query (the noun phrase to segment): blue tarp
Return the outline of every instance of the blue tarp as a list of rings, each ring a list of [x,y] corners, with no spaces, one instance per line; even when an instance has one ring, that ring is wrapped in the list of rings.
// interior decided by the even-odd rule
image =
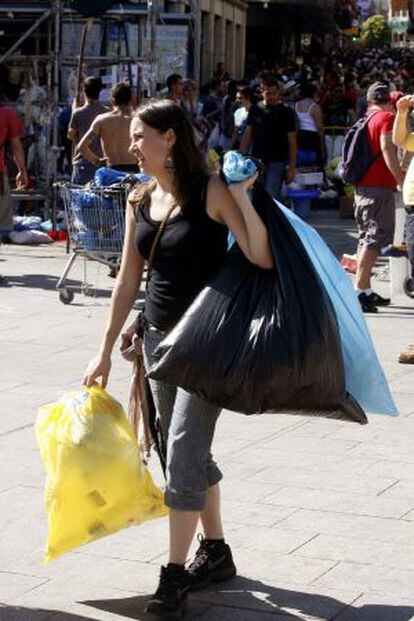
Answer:
[[[367,412],[397,416],[398,412],[372,342],[364,316],[350,279],[336,258],[323,240],[313,228],[276,200],[278,206],[289,220],[302,242],[332,302],[338,319],[346,377],[346,387],[349,392]]]

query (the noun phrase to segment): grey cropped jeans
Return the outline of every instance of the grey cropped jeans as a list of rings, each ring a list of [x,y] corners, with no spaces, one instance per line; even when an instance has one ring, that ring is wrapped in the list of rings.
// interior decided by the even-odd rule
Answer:
[[[222,473],[212,458],[211,447],[217,420],[221,409],[182,389],[157,380],[150,379],[150,385],[167,451],[165,503],[171,509],[187,511],[201,511],[204,507],[207,488],[219,482],[222,478]],[[150,329],[145,331],[143,344],[145,369],[148,370],[151,365],[154,351],[165,336]]]

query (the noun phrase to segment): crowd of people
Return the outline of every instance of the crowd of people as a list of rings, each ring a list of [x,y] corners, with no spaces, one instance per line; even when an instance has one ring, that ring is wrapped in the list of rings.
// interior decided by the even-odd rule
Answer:
[[[83,384],[90,388],[99,377],[105,389],[111,367],[111,353],[136,300],[146,262],[150,265],[144,311],[128,332],[132,345],[141,339],[141,353],[147,374],[156,357],[155,350],[177,323],[218,268],[224,264],[230,230],[247,261],[263,270],[272,270],[275,264],[267,229],[253,205],[251,191],[258,175],[226,185],[219,175],[210,175],[207,166],[215,167],[209,152],[219,154],[234,148],[263,162],[265,187],[273,198],[280,198],[283,184],[295,180],[299,151],[315,153],[315,162],[322,168],[327,158],[328,137],[343,132],[359,117],[365,117],[364,138],[373,158],[356,185],[355,202],[359,239],[356,287],[363,312],[376,312],[377,307],[391,302],[371,290],[371,271],[381,249],[393,241],[395,214],[394,192],[403,185],[406,165],[396,149],[414,150],[414,133],[409,129],[408,116],[414,98],[402,94],[411,91],[414,73],[406,51],[385,49],[364,51],[349,50],[333,52],[329,58],[305,58],[302,63],[286,62],[247,73],[246,80],[233,81],[220,64],[212,80],[198,91],[194,83],[175,73],[168,77],[163,98],[142,103],[134,110],[131,86],[122,83],[114,85],[110,110],[98,102],[102,82],[95,76],[84,80],[84,103],[74,105],[66,133],[73,144],[72,181],[86,185],[101,164],[130,172],[141,170],[149,176],[149,182],[136,185],[126,205],[126,229],[121,266],[113,291],[106,327],[97,353],[85,372]],[[234,578],[237,569],[223,530],[220,503],[221,471],[211,455],[211,446],[220,408],[183,389],[151,378],[150,388],[166,449],[166,479],[165,502],[169,509],[170,547],[168,563],[161,570],[158,588],[148,603],[147,611],[165,619],[180,618],[185,608],[188,591],[206,588],[209,584]],[[19,141],[22,130],[11,107],[0,107],[0,142],[10,141],[19,173],[16,181],[20,188],[27,182]],[[190,546],[200,521],[204,532],[194,559],[186,567]],[[3,178],[1,211],[10,197],[0,151],[0,174]],[[412,245],[414,213],[411,205],[407,205],[407,242]],[[414,362],[414,349],[409,349],[403,362]]]
[[[191,123],[196,141],[211,170],[218,167],[221,154],[234,148],[263,162],[265,187],[273,198],[280,200],[284,189],[295,180],[297,168],[304,156],[313,155],[310,162],[320,170],[341,152],[346,133],[356,120],[376,112],[375,117],[368,124],[370,146],[380,157],[355,187],[355,213],[359,231],[359,243],[356,287],[364,312],[376,312],[378,306],[391,302],[372,292],[370,278],[377,256],[385,246],[392,244],[394,224],[394,191],[401,186],[411,155],[400,157],[391,137],[397,102],[403,95],[414,91],[414,62],[408,49],[400,48],[363,48],[354,46],[344,49],[334,49],[327,55],[305,55],[295,61],[284,59],[267,66],[246,69],[245,78],[233,80],[222,63],[218,64],[212,80],[198,88],[196,83],[177,74],[170,74],[160,95],[180,105]],[[91,181],[97,168],[103,165],[129,172],[136,172],[140,169],[129,150],[130,136],[129,129],[135,105],[133,92],[129,84],[119,83],[113,87],[110,109],[99,101],[102,82],[99,77],[90,76],[83,81],[83,103],[75,100],[65,128],[65,135],[72,144],[69,166],[73,183],[82,185]],[[385,212],[374,225],[382,232],[381,237],[366,226],[374,213]],[[20,164],[20,180],[25,173],[21,166],[22,157],[17,157]],[[9,138],[14,141],[15,128]]]
[[[283,186],[295,180],[298,162],[304,153],[314,155],[312,163],[321,169],[339,149],[333,145],[340,136],[340,147],[349,128],[358,119],[376,112],[375,117],[368,125],[370,147],[381,155],[355,189],[355,213],[359,231],[359,245],[356,285],[363,312],[376,312],[378,306],[390,304],[390,300],[371,291],[371,273],[379,253],[393,241],[394,221],[394,191],[402,185],[409,158],[399,160],[396,146],[391,137],[397,101],[414,86],[414,64],[407,50],[385,48],[364,50],[351,48],[334,51],[327,57],[300,59],[301,63],[289,61],[254,70],[248,69],[244,80],[233,80],[220,62],[211,81],[197,89],[196,83],[177,74],[169,75],[162,95],[181,107],[192,124],[196,142],[212,168],[216,166],[222,153],[232,148],[261,160],[264,166],[264,185],[273,198],[281,200]],[[138,170],[128,150],[129,138],[128,128],[133,110],[131,89],[126,84],[118,84],[112,89],[112,111],[103,110],[99,100],[100,79],[91,77],[85,81],[85,104],[72,112],[68,135],[75,145],[72,175],[73,182],[84,183],[91,179],[97,166],[104,164],[126,171]],[[377,220],[368,228],[375,211]]]
[[[226,186],[220,176],[207,174],[205,151],[213,147],[222,151],[234,147],[263,160],[265,186],[272,196],[279,197],[283,180],[290,181],[295,177],[299,141],[316,150],[318,159],[324,161],[323,128],[323,109],[320,86],[307,80],[300,83],[300,96],[285,104],[286,90],[280,77],[267,72],[258,83],[237,84],[215,77],[196,102],[193,91],[179,75],[169,76],[165,98],[140,105],[132,117],[130,150],[141,170],[152,178],[149,182],[137,187],[130,196],[123,256],[120,273],[114,288],[109,316],[99,350],[85,372],[84,383],[90,387],[98,378],[106,386],[111,367],[111,356],[115,343],[135,301],[146,260],[151,265],[144,309],[138,324],[132,327],[131,338],[136,334],[143,339],[141,351],[160,423],[161,435],[166,441],[166,478],[165,501],[169,509],[170,546],[168,563],[161,567],[158,588],[149,600],[146,611],[160,618],[179,618],[185,609],[188,591],[206,588],[209,584],[231,579],[237,572],[231,549],[225,538],[220,509],[220,482],[222,474],[211,453],[211,444],[220,408],[181,387],[154,378],[149,371],[157,358],[157,349],[180,320],[212,273],[221,265],[227,250],[227,230],[231,231],[247,260],[266,271],[274,267],[268,233],[251,202],[251,190],[258,175]],[[356,188],[356,209],[359,237],[357,292],[363,311],[372,312],[391,301],[373,292],[370,287],[372,265],[384,244],[392,243],[394,224],[394,190],[404,181],[395,143],[409,148],[409,131],[404,131],[411,99],[401,98],[397,104],[402,120],[400,130],[393,136],[395,117],[389,84],[377,81],[367,89],[366,100],[368,113],[365,139],[376,156]],[[199,522],[204,530],[194,558],[187,566],[188,552]],[[328,102],[332,100],[330,91],[324,95]]]

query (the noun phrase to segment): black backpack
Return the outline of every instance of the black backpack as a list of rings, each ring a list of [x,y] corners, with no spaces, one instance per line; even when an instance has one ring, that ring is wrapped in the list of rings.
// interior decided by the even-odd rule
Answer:
[[[368,124],[370,120],[378,111],[359,119],[346,134],[342,150],[341,169],[341,175],[344,182],[348,184],[358,184],[362,179],[371,166],[381,154],[381,150],[379,153],[373,153],[370,147],[368,128]]]

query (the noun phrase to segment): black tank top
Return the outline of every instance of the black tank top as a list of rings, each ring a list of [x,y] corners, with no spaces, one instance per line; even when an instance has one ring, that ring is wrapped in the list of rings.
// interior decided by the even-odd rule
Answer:
[[[149,322],[160,330],[169,331],[178,321],[204,286],[222,264],[227,251],[227,228],[211,219],[206,212],[207,176],[194,180],[189,200],[185,207],[184,212],[170,218],[157,245],[145,303],[144,315]],[[141,256],[148,260],[153,242],[161,222],[150,219],[149,200],[137,212],[136,246]]]

